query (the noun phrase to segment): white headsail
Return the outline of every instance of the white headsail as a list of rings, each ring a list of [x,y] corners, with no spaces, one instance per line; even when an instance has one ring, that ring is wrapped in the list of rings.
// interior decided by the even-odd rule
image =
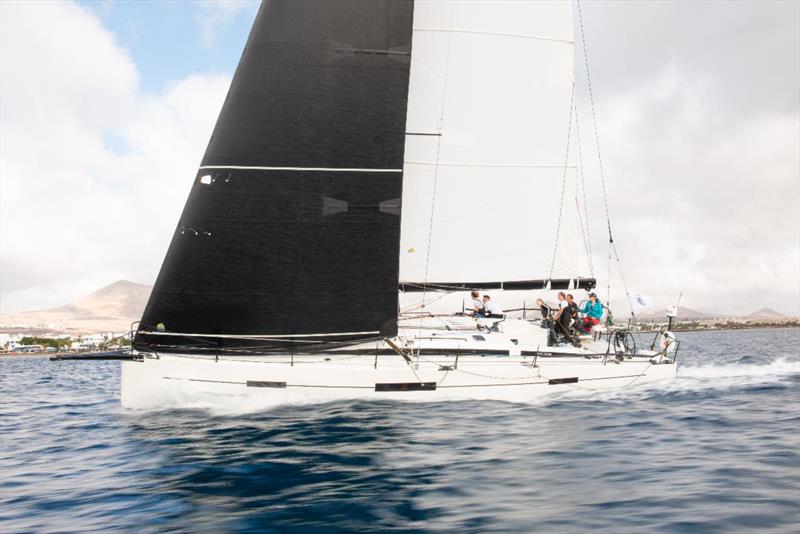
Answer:
[[[508,280],[589,276],[575,199],[577,180],[574,121],[568,162],[566,158],[573,90],[574,35],[569,1],[502,2],[416,1],[415,5],[405,159],[400,272],[400,280],[414,282]],[[559,252],[552,262],[559,216],[563,210],[559,232]]]

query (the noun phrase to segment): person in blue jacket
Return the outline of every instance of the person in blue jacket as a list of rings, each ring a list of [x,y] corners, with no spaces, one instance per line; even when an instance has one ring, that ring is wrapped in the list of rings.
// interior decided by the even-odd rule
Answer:
[[[583,328],[586,332],[590,332],[592,327],[599,323],[603,315],[603,308],[602,304],[594,292],[589,294],[589,300],[585,302],[580,311],[584,316]]]

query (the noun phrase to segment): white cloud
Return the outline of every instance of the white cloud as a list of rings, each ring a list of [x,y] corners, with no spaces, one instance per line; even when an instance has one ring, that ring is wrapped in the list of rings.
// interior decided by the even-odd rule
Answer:
[[[216,38],[219,28],[223,27],[241,13],[258,8],[259,4],[258,0],[199,0],[195,2],[196,8],[195,18],[200,28],[204,44],[210,47],[216,43]]]
[[[583,3],[594,68],[593,74],[615,234],[629,287],[653,297],[657,307],[666,306],[683,290],[685,305],[704,310],[747,312],[763,306],[800,314],[800,138],[797,3],[771,4],[768,11],[757,2],[676,4],[597,3]],[[159,268],[229,82],[228,77],[196,75],[176,82],[159,95],[141,92],[136,65],[91,12],[68,2],[0,2],[0,306],[3,312],[59,305],[121,277],[151,283]],[[589,169],[596,274],[604,288],[606,267],[604,219],[595,169]],[[199,2],[198,19],[212,43],[214,25],[229,20],[253,3]],[[581,115],[585,161],[589,164],[590,117]]]
[[[775,1],[731,2],[597,2],[581,3],[589,49],[615,235],[630,286],[652,296],[660,308],[674,301],[683,288],[685,305],[703,310],[746,312],[766,306],[785,313],[800,314],[800,46],[800,3]],[[595,212],[595,252],[603,246],[602,212]],[[586,103],[582,55],[578,46],[578,86]],[[590,139],[591,118],[581,116],[586,142]],[[607,257],[594,260],[605,278]],[[619,290],[621,283],[617,276],[612,282]],[[596,162],[591,177],[596,178]]]
[[[618,92],[607,104],[601,133],[608,141],[603,145],[616,242],[623,259],[628,286],[653,296],[660,308],[674,301],[682,289],[684,306],[721,312],[749,312],[765,306],[787,313],[800,313],[800,123],[796,114],[765,111],[742,114],[735,120],[718,120],[728,111],[718,103],[716,92],[720,89],[706,78],[689,79],[673,64],[630,92]],[[607,258],[595,258],[595,265],[602,265],[599,275],[605,278]],[[598,241],[593,250],[605,250],[605,244]],[[621,280],[616,276],[613,283],[621,291]],[[602,220],[605,216],[597,210],[595,220]],[[588,126],[590,117],[582,118]]]
[[[127,53],[115,43],[113,37],[88,10],[67,2],[3,3],[0,84],[2,95],[2,129],[0,133],[0,161],[2,221],[0,225],[2,312],[57,305],[122,277],[151,283],[159,267],[228,86],[229,77],[196,75],[176,82],[160,95],[141,93],[136,67]]]

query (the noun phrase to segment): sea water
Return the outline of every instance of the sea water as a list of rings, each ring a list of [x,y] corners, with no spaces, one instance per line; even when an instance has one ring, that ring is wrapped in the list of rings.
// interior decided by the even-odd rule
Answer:
[[[440,532],[741,532],[798,532],[800,519],[800,329],[680,333],[679,378],[670,384],[613,393],[563,395],[532,404],[489,402],[428,403],[350,402],[278,407],[253,413],[231,406],[151,412],[130,412],[119,406],[119,364],[115,362],[51,362],[44,358],[3,358],[0,362],[1,401],[0,532]]]

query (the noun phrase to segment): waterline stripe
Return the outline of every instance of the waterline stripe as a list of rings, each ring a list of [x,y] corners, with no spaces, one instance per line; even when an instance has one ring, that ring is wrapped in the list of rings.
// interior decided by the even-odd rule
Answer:
[[[270,170],[312,172],[316,171],[321,172],[358,172],[381,173],[402,173],[404,169],[380,169],[358,168],[333,168],[311,167],[282,167],[260,166],[206,165],[198,167],[200,170],[209,169],[223,169],[246,170]]]

